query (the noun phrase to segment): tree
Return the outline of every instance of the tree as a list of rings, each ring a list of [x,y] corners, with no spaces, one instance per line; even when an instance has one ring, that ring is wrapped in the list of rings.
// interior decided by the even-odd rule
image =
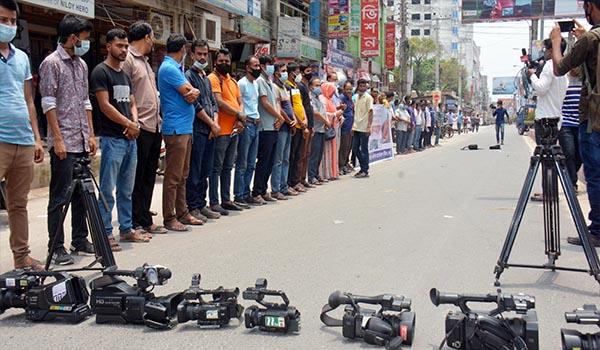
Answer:
[[[452,90],[458,92],[458,83],[459,69],[462,76],[462,90],[464,94],[466,91],[466,70],[464,66],[460,65],[456,58],[452,58],[448,60],[440,60],[440,86],[442,90]]]
[[[432,90],[434,83],[433,72],[433,60],[430,58],[435,52],[436,45],[434,40],[427,38],[412,37],[409,41],[409,46],[408,55],[410,66],[413,70],[413,88],[419,95],[426,90]]]

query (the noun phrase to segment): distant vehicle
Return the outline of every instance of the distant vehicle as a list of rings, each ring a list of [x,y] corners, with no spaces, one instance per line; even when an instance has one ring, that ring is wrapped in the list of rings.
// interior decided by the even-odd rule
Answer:
[[[518,134],[522,135],[526,132],[533,126],[535,117],[535,105],[530,104],[520,107],[517,113],[516,119],[516,123]]]

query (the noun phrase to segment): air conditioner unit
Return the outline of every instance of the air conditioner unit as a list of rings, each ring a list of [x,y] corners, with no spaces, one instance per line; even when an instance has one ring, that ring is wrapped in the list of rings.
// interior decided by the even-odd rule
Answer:
[[[218,16],[204,13],[201,17],[200,30],[200,37],[208,42],[210,48],[215,49],[221,49],[221,18]]]
[[[171,33],[171,26],[172,20],[171,16],[150,12],[148,22],[149,22],[153,30],[155,42],[161,44],[166,44],[167,40]]]

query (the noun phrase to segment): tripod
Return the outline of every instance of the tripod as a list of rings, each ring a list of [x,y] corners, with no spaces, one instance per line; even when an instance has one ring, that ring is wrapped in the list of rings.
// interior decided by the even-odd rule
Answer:
[[[56,247],[58,234],[63,234],[65,217],[70,205],[74,191],[81,191],[88,225],[95,253],[95,260],[90,264],[82,269],[86,270],[96,270],[91,268],[99,262],[104,268],[116,266],[116,262],[108,240],[95,193],[95,187],[98,187],[91,170],[89,158],[80,158],[74,161],[73,170],[73,180],[67,191],[67,198],[60,213],[60,223],[57,228],[53,237],[50,249],[45,266],[45,270],[48,270],[51,263],[53,253]],[[103,197],[99,190],[99,194],[108,212],[108,207]],[[80,269],[70,269],[65,271],[75,271]]]
[[[530,161],[530,165],[504,245],[494,271],[496,278],[494,283],[495,287],[500,285],[499,279],[504,270],[510,267],[530,268],[579,272],[585,272],[591,274],[600,284],[600,262],[594,246],[590,238],[590,234],[565,165],[566,159],[560,146],[556,144],[558,133],[558,119],[541,119],[539,126],[539,133],[541,137],[541,144],[536,147]],[[534,182],[540,163],[542,168],[542,195],[544,222],[545,254],[548,258],[548,263],[541,265],[509,264],[508,261]],[[556,266],[556,261],[561,254],[560,243],[558,196],[558,180],[560,180],[578,235],[581,240],[584,251],[590,270]]]

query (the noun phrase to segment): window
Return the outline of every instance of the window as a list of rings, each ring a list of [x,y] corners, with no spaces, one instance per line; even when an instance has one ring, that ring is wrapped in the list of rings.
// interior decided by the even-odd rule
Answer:
[[[420,20],[420,14],[412,14],[411,19],[414,20]]]
[[[457,26],[453,26],[452,29],[452,34],[454,35],[458,35],[458,28]]]
[[[431,0],[424,0],[424,4],[429,5],[431,4]]]
[[[424,29],[424,36],[430,36],[430,29]]]
[[[428,14],[424,14],[424,20],[431,20],[432,16],[430,13],[426,13]]]
[[[452,4],[458,4],[458,0],[452,0]]]
[[[387,2],[387,6],[389,7],[393,7],[394,5],[394,0],[388,0]]]
[[[458,17],[458,11],[454,10],[456,11],[452,11],[452,18],[454,19],[458,19],[459,15]]]
[[[412,0],[411,3],[412,4],[421,4],[421,0]]]
[[[412,29],[411,32],[411,36],[420,36],[420,29]]]
[[[458,51],[458,42],[452,42],[451,45],[451,50],[454,51]]]

